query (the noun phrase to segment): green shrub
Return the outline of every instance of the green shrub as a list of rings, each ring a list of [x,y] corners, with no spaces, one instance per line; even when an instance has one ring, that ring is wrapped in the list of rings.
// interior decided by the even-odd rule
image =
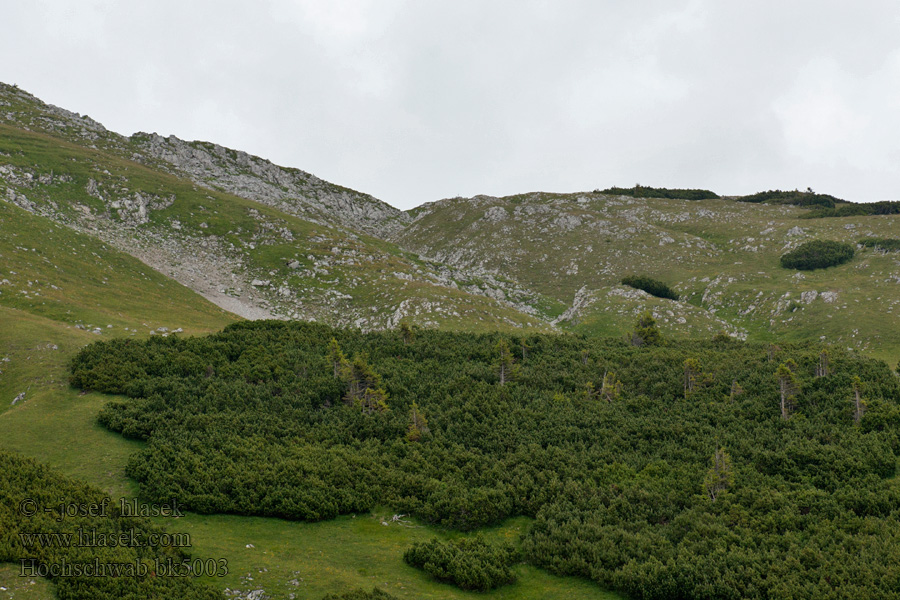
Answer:
[[[699,189],[679,189],[657,188],[637,185],[632,188],[625,188],[613,187],[602,190],[595,190],[595,193],[610,195],[618,195],[635,197],[640,198],[662,198],[692,200],[715,199],[720,197],[712,191]]]
[[[625,276],[621,281],[622,284],[633,288],[642,290],[654,296],[661,298],[675,300],[679,300],[679,295],[665,283],[650,277],[643,275],[640,276],[634,275]]]
[[[900,214],[900,202],[894,201],[880,201],[882,202],[864,203],[847,203],[840,206],[832,207],[819,207],[801,216],[803,218],[847,217],[860,216],[885,215]]]
[[[900,251],[900,239],[892,238],[877,238],[872,237],[859,240],[858,244],[868,248],[873,248],[891,252]]]
[[[782,267],[790,269],[811,270],[836,266],[847,262],[853,258],[855,250],[850,244],[840,242],[815,240],[804,244],[782,256],[780,260]]]
[[[752,195],[740,197],[736,200],[742,202],[757,203],[780,204],[802,206],[815,206],[830,209],[834,209],[836,205],[846,203],[846,201],[827,194],[818,194],[808,190],[804,192],[797,190],[792,191],[770,190],[769,191],[757,193]]]
[[[447,542],[442,542],[435,538],[430,541],[415,544],[405,552],[404,559],[409,565],[423,570],[436,579],[452,583],[461,589],[483,591],[487,591],[515,581],[515,576],[510,568],[517,560],[517,553],[509,544],[493,545],[486,542],[479,536]]]

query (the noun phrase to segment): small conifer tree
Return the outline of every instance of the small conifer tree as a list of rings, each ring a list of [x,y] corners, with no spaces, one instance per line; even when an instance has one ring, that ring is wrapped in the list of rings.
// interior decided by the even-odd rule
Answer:
[[[499,378],[499,382],[501,386],[515,377],[517,370],[509,345],[506,340],[501,338],[496,347],[498,354],[497,370]]]
[[[641,314],[636,323],[635,329],[632,333],[631,338],[632,345],[639,346],[649,346],[661,344],[662,338],[651,311],[648,310]]]
[[[792,359],[788,359],[777,368],[776,375],[778,381],[781,401],[780,403],[782,419],[788,419],[793,408],[793,400],[800,390],[799,382],[794,373],[797,367],[796,363]]]
[[[854,376],[852,381],[854,408],[854,418],[855,422],[859,423],[867,407],[867,403],[861,396],[863,388],[863,384],[859,376]]]
[[[732,485],[734,481],[730,455],[722,448],[718,446],[715,452],[711,459],[711,465],[704,479],[704,491],[713,502]]]
[[[698,360],[691,358],[685,360],[684,365],[684,376],[683,383],[685,398],[688,398],[695,390],[698,384],[698,379],[701,374],[701,366]]]
[[[414,401],[410,411],[410,423],[407,435],[407,439],[414,442],[420,441],[425,434],[429,433],[428,423],[424,414]]]

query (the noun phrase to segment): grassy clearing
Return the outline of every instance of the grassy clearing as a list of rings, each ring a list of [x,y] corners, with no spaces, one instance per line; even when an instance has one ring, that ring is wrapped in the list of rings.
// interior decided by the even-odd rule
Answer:
[[[124,476],[124,464],[137,445],[100,427],[96,422],[96,414],[109,399],[99,394],[81,394],[69,387],[67,366],[71,356],[84,344],[95,339],[95,335],[42,318],[0,307],[0,342],[12,358],[0,379],[0,391],[4,411],[0,413],[0,448],[21,453],[58,468],[66,474],[118,495],[133,493],[135,488]],[[8,398],[26,391],[25,399],[12,407]],[[49,344],[58,345],[58,350],[48,349]]]
[[[444,538],[459,536],[416,524],[408,528],[396,524],[382,525],[383,520],[391,521],[392,513],[385,509],[369,514],[343,517],[320,523],[301,523],[262,518],[189,515],[172,526],[191,534],[196,554],[228,558],[231,574],[221,582],[228,587],[246,590],[263,588],[275,598],[286,598],[292,593],[301,598],[318,598],[330,592],[378,586],[399,598],[450,598],[543,599],[560,598],[610,600],[620,596],[601,590],[592,582],[570,577],[557,577],[525,564],[516,566],[517,583],[486,594],[462,591],[452,586],[432,581],[426,574],[405,564],[401,555],[411,544],[438,536]],[[527,524],[527,519],[512,519],[503,525],[483,532],[486,537],[501,537],[516,540]]]

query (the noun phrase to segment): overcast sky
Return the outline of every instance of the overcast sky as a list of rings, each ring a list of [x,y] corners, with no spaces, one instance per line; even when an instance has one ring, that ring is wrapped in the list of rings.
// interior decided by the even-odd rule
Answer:
[[[585,191],[619,184],[707,188],[722,194],[745,194],[768,189],[810,188],[856,201],[900,199],[900,3],[896,0],[756,0],[752,2],[721,0],[256,0],[17,0],[5,2],[0,19],[0,80],[15,84],[48,102],[90,116],[122,134],[144,131],[215,142],[309,171],[325,179],[369,193],[403,209],[451,196],[504,195],[530,191]]]

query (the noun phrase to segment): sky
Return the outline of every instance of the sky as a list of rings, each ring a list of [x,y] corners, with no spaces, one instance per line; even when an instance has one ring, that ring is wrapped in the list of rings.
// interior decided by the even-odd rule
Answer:
[[[91,117],[125,136],[140,131],[214,142],[308,171],[322,178],[370,194],[403,209],[443,198],[481,194],[500,196],[534,191],[573,192],[632,185],[709,189],[727,196],[773,189],[812,189],[854,201],[900,199],[900,3],[895,0],[754,0],[256,0],[23,0],[5,3],[0,28],[0,80],[21,87],[45,101]]]

